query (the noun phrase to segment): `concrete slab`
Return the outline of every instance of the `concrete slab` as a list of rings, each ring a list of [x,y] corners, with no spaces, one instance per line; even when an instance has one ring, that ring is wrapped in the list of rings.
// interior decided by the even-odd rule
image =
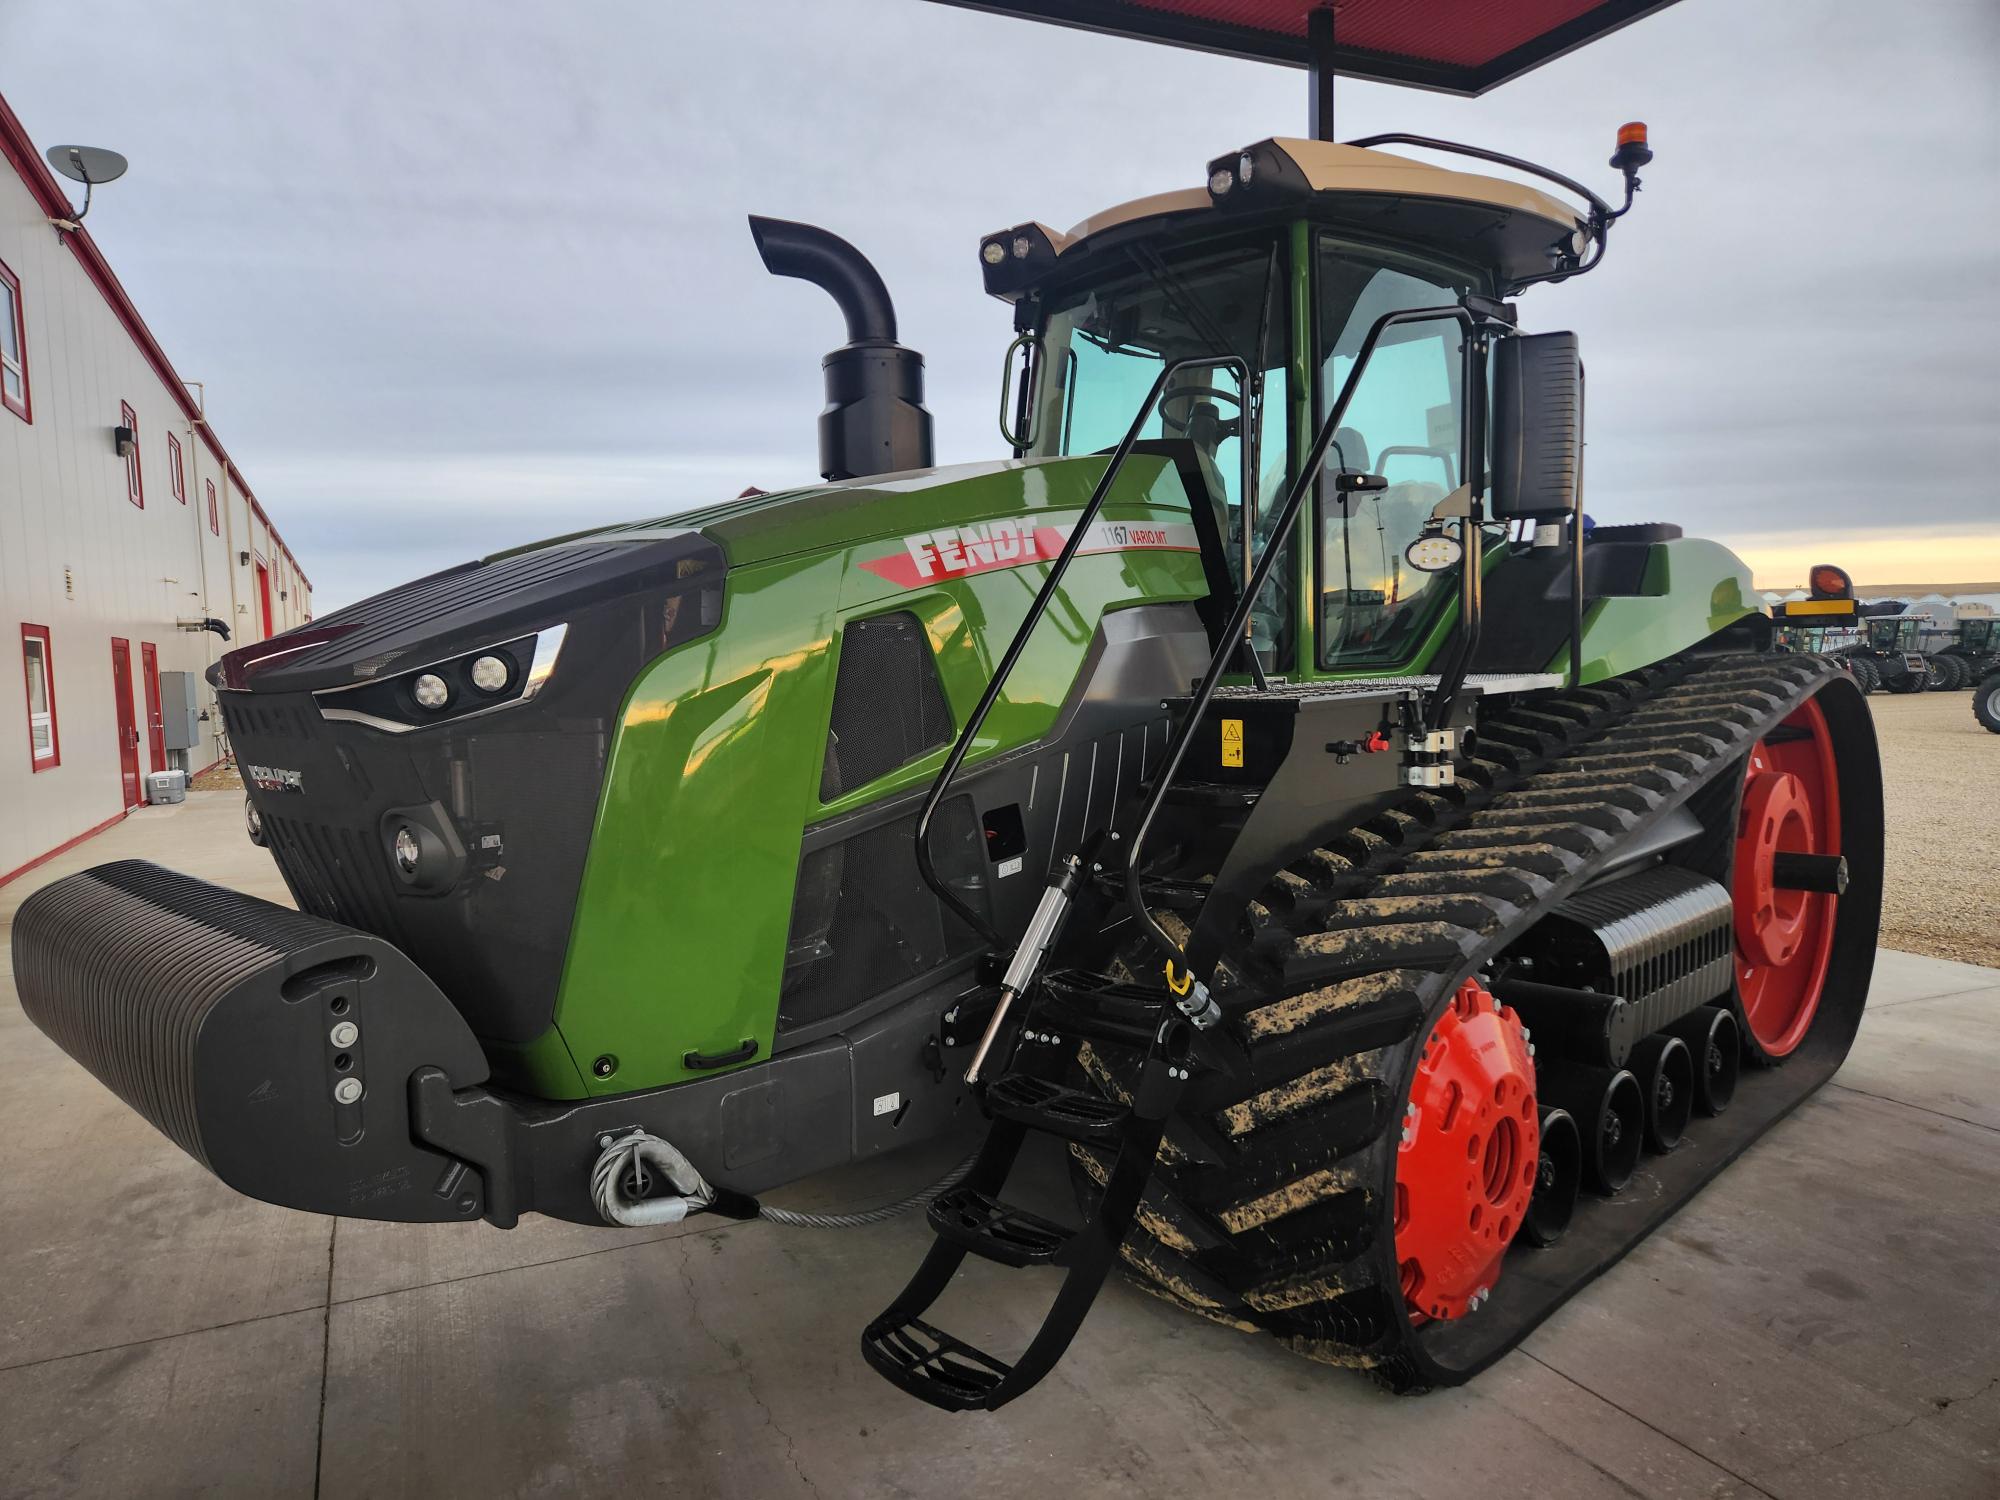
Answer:
[[[0,1493],[10,1497],[228,1495],[266,1497],[310,1495],[314,1486],[324,1315],[315,1310],[0,1371]]]
[[[2000,1093],[1991,1073],[1966,1067],[1967,1053],[2000,1058],[2000,986],[1909,1001],[1865,1012],[1856,1049],[1835,1079],[1836,1085],[1993,1130],[2000,1130]]]
[[[0,1367],[324,1305],[332,1223],[322,1218],[247,1200],[225,1187],[57,1049],[21,1016],[10,980],[0,980],[0,1137],[6,1144],[0,1175]]]
[[[1835,1088],[1824,1091],[1773,1130],[1667,1226],[1527,1340],[1526,1351],[1696,1452],[1753,1483],[1852,1446],[1843,1467],[1860,1493],[1906,1494],[1898,1468],[1865,1471],[1859,1440],[1936,1415],[1938,1407],[1979,1393],[2000,1371],[2000,1279],[1991,1274],[2000,1245],[1992,1210],[2000,1201],[2000,1166],[1991,1132]],[[2000,1492],[2000,1425],[1937,1463],[1961,1485]]]
[[[0,1489],[5,1495],[226,1491],[273,1495],[571,1493],[655,1487],[718,1495],[1183,1494],[1434,1496],[1477,1482],[1482,1496],[1982,1496],[2000,1493],[2000,1179],[1993,1077],[2000,1071],[2000,972],[1885,952],[1856,1053],[1835,1083],[1751,1150],[1665,1229],[1469,1388],[1409,1401],[1115,1285],[1048,1387],[993,1418],[949,1418],[901,1398],[867,1371],[856,1349],[859,1325],[897,1290],[928,1240],[919,1218],[848,1232],[713,1223],[625,1233],[532,1220],[521,1231],[330,1222],[235,1199],[28,1027],[0,981],[0,1368]],[[143,813],[0,892],[0,942],[19,899],[42,881],[111,858],[141,855],[282,900],[274,866],[241,836],[234,793]],[[980,1268],[955,1288],[943,1321],[976,1339],[1017,1348],[1040,1310],[1031,1281]],[[841,1209],[899,1197],[961,1154],[947,1142],[786,1189],[794,1206]],[[1043,1156],[1022,1198],[1063,1206],[1060,1165]]]
[[[951,1417],[887,1394],[858,1357],[855,1311],[887,1300],[924,1244],[920,1224],[902,1220],[873,1230],[819,1233],[738,1227],[334,1307],[332,1319],[321,1496],[603,1491],[645,1476],[687,1493],[717,1496],[876,1495],[1011,1497],[1040,1488],[1072,1495],[1302,1493],[1363,1496],[1434,1496],[1477,1467],[1520,1477],[1520,1495],[1597,1496],[1608,1488],[1650,1496],[1711,1495],[1731,1477],[1526,1358],[1511,1360],[1489,1383],[1422,1402],[1394,1400],[1350,1373],[1304,1362],[1268,1342],[1199,1322],[1126,1286],[1113,1287],[1090,1317],[1085,1342],[1040,1393],[990,1418]],[[1029,1311],[997,1273],[970,1295],[976,1314],[958,1325],[1024,1335]]]
[[[1993,987],[2000,971],[1928,956],[1881,949],[1877,953],[1870,988],[1869,1009],[1873,1011],[1917,1000]]]

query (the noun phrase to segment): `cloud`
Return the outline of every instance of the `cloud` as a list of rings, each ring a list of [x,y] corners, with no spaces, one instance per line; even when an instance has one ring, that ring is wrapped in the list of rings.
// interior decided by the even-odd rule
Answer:
[[[752,210],[828,224],[873,256],[895,293],[906,339],[926,353],[941,461],[988,457],[1007,310],[978,291],[977,236],[1029,217],[1065,226],[1116,201],[1196,182],[1217,151],[1303,126],[1303,74],[905,0],[781,0],[753,5],[375,3],[326,8],[115,0],[93,6],[92,30],[118,47],[79,47],[69,0],[11,0],[0,12],[9,99],[38,138],[101,141],[132,157],[132,174],[99,197],[91,227],[183,373],[204,380],[217,427],[316,582],[318,612],[446,561],[597,520],[649,514],[812,477],[819,356],[842,336],[826,297],[763,273],[742,220]],[[1835,535],[1890,523],[1914,539],[2000,532],[1991,491],[2000,445],[2000,177],[1976,144],[2000,130],[2000,33],[1987,0],[1904,6],[1890,28],[1874,0],[1826,0],[1802,26],[1795,7],[1688,0],[1477,101],[1344,83],[1341,134],[1397,129],[1482,142],[1611,186],[1604,160],[1619,121],[1647,118],[1659,157],[1601,272],[1522,299],[1528,326],[1577,328],[1590,365],[1590,508],[1602,519],[1670,518],[1719,538]]]

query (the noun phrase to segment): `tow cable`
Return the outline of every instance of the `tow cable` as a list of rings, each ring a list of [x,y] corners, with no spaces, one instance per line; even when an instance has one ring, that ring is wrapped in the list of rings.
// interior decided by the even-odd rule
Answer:
[[[881,1223],[926,1205],[965,1179],[977,1159],[977,1149],[931,1185],[887,1205],[850,1213],[809,1213],[762,1204],[755,1197],[710,1185],[682,1152],[668,1142],[639,1130],[622,1136],[599,1138],[602,1148],[591,1173],[591,1196],[598,1213],[608,1223],[632,1228],[677,1223],[696,1213],[712,1212],[740,1220],[758,1218],[790,1227],[827,1229],[864,1227]],[[653,1172],[663,1175],[675,1192],[650,1196]]]

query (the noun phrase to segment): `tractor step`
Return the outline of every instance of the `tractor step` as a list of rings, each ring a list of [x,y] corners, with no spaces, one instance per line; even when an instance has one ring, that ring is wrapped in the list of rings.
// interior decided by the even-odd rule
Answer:
[[[928,1221],[937,1236],[995,1263],[1017,1268],[1032,1265],[1060,1265],[1076,1234],[1076,1230],[1008,1204],[991,1195],[963,1184],[934,1199],[928,1210]]]
[[[994,1116],[1081,1143],[1108,1143],[1116,1138],[1132,1114],[1131,1106],[1089,1091],[1070,1088],[1025,1074],[1011,1073],[992,1079],[985,1102]]]
[[[1010,1064],[984,1084],[984,1105],[993,1122],[986,1141],[964,1182],[934,1199],[926,1215],[935,1241],[901,1294],[864,1331],[861,1348],[869,1365],[901,1389],[944,1411],[995,1410],[1038,1384],[1066,1351],[1118,1259],[1119,1247],[1133,1228],[1164,1132],[1190,1076],[1191,1023],[1163,997],[1098,973],[1071,969],[1048,975],[1027,991],[1010,1047]],[[1012,1270],[1046,1265],[1064,1270],[1063,1282],[1026,1349],[1008,1363],[926,1323],[923,1317],[950,1284],[969,1254]],[[1000,1196],[1030,1131],[1094,1148],[1094,1157],[1112,1157],[1088,1217],[1074,1229],[1012,1205]],[[1025,1060],[1042,1061],[1066,1036],[1112,1040],[1130,1063],[1113,1065],[1112,1096],[1070,1087],[1023,1070]]]
[[[1044,978],[1036,1013],[1040,1024],[1054,1032],[1144,1049],[1152,1043],[1162,1023],[1173,1011],[1165,993],[1087,970],[1074,968],[1055,971]]]
[[[862,1348],[867,1363],[895,1386],[935,1407],[949,1411],[987,1410],[993,1407],[992,1397],[1012,1373],[1010,1365],[913,1316],[894,1322],[887,1313],[864,1330]]]

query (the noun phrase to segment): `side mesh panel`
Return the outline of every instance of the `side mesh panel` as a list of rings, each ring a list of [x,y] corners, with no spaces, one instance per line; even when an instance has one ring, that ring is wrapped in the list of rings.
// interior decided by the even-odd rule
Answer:
[[[821,801],[829,801],[951,741],[954,729],[928,638],[914,613],[897,612],[852,622],[843,631],[832,710],[831,731],[820,791]]]
[[[945,910],[920,877],[914,856],[915,813],[804,854],[801,864],[780,1003],[779,1033],[834,1016],[979,947],[977,935]],[[934,826],[933,847],[939,871],[977,909],[985,904],[984,860],[969,798],[959,796],[944,802]],[[845,872],[867,872],[863,878],[844,878]]]

